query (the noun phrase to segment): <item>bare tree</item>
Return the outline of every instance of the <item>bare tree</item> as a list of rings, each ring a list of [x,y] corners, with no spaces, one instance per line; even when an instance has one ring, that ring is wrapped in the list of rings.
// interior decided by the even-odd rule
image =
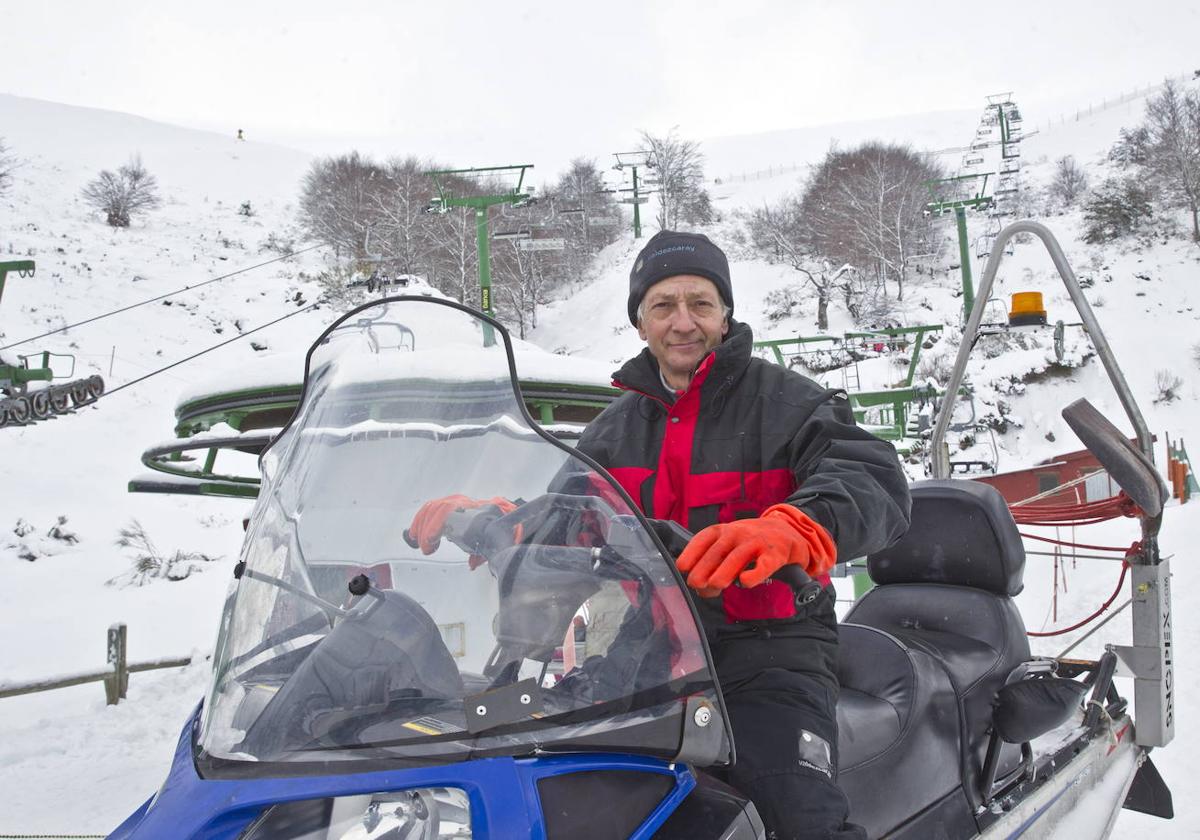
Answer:
[[[796,197],[788,197],[775,206],[765,206],[752,212],[747,224],[751,248],[770,263],[786,265],[800,273],[804,284],[817,295],[817,328],[823,331],[828,329],[828,306],[834,294],[848,277],[851,267],[847,264],[836,269],[818,250],[814,233],[802,210],[802,201]]]
[[[0,138],[0,195],[4,194],[10,186],[12,182],[12,173],[16,166],[16,160],[9,152],[3,138]]]
[[[1145,127],[1148,131],[1146,166],[1157,178],[1167,196],[1188,209],[1192,216],[1194,241],[1200,242],[1200,91],[1183,89],[1174,81],[1167,80],[1160,94],[1147,102]]]
[[[521,244],[523,240],[507,240],[504,247],[497,249],[497,259],[494,265],[493,279],[502,311],[517,323],[519,337],[526,338],[529,331],[537,327],[538,307],[546,302],[549,291],[560,283],[563,277],[563,265],[565,261],[565,251],[544,251],[524,250]]]
[[[428,280],[436,288],[465,304],[478,303],[478,260],[475,211],[469,208],[452,208],[443,213],[432,214],[434,225],[432,236],[436,242],[436,249],[431,253]]]
[[[704,187],[703,155],[698,142],[679,138],[677,126],[665,135],[655,136],[644,130],[641,134],[644,146],[652,152],[655,169],[659,182],[659,206],[657,222],[660,229],[678,229],[680,225],[701,225],[710,223],[714,218],[711,201]]]
[[[1072,206],[1083,193],[1087,191],[1088,180],[1083,168],[1078,165],[1073,156],[1068,155],[1057,159],[1054,177],[1049,188],[1051,196],[1059,200],[1066,206]]]
[[[114,227],[129,227],[132,214],[155,209],[161,206],[156,178],[146,170],[139,156],[134,155],[129,162],[119,167],[116,171],[104,170],[83,188],[82,196],[87,204],[105,213],[107,224]]]
[[[409,157],[390,161],[382,168],[381,177],[376,189],[367,190],[368,214],[372,230],[371,249],[379,252],[392,272],[403,274],[427,274],[433,252],[438,246],[435,222],[426,211],[434,194],[433,180],[425,173],[436,167],[431,163]]]
[[[617,226],[601,226],[595,223],[614,219],[619,213],[614,196],[606,191],[599,167],[593,159],[576,158],[558,180],[544,195],[554,212],[557,229],[566,240],[569,270],[577,274],[596,251],[615,241],[619,234]]]
[[[931,220],[923,214],[929,196],[924,183],[941,175],[939,168],[928,158],[904,146],[872,142],[847,152],[832,148],[811,176],[802,198],[799,212],[805,217],[815,250],[835,264],[850,264],[877,278],[885,294],[889,280],[895,284],[897,299],[903,299],[904,285],[914,259],[927,254],[935,245]]]
[[[330,246],[354,262],[366,258],[366,238],[380,204],[374,195],[384,188],[386,179],[382,167],[355,151],[340,156],[320,159],[312,164],[303,181],[300,203],[300,218],[302,226],[311,238]]]

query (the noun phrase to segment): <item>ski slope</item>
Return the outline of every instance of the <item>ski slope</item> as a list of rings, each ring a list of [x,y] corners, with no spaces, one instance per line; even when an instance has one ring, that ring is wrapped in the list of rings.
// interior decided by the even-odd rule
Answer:
[[[100,683],[0,701],[0,833],[105,833],[161,784],[181,725],[204,691],[219,611],[238,551],[247,503],[225,499],[132,495],[124,491],[145,446],[169,436],[177,397],[222,376],[244,376],[271,353],[299,354],[338,313],[321,309],[301,314],[255,336],[262,352],[243,341],[110,396],[70,417],[0,432],[0,668],[0,680],[19,681],[97,667],[104,662],[105,629],[117,620],[128,623],[130,661],[194,653],[198,662],[189,668],[132,675],[127,701],[107,708]],[[10,278],[0,306],[0,345],[275,257],[266,242],[296,238],[294,204],[309,157],[303,153],[117,114],[0,95],[0,126],[10,148],[23,162],[10,193],[0,198],[0,259],[34,258],[39,272],[33,279]],[[1195,282],[1200,250],[1181,239],[1102,249],[1080,243],[1078,213],[1042,219],[1057,233],[1078,273],[1093,280],[1089,296],[1154,433],[1186,437],[1200,426],[1200,373],[1191,355],[1199,333]],[[99,372],[113,387],[315,300],[316,287],[301,276],[320,270],[324,255],[316,251],[28,345],[77,355],[80,376]],[[1179,711],[1177,741],[1153,757],[1174,792],[1178,818],[1169,823],[1123,812],[1114,837],[1200,836],[1199,614],[1190,605],[1200,577],[1186,550],[1200,540],[1199,505],[1171,506],[1163,528],[1163,553],[1173,554]],[[735,159],[749,171],[798,164],[798,169],[771,177],[723,181],[712,190],[724,217],[798,189],[804,163],[817,160],[835,137],[847,143],[874,136],[935,148],[968,142],[979,113],[950,112],[805,133],[805,142],[779,135],[713,140],[712,175],[728,175],[717,164]],[[1020,354],[1005,354],[971,368],[983,394],[1008,402],[1015,429],[1003,439],[1002,468],[1010,469],[1077,447],[1057,410],[1082,392],[1123,426],[1116,399],[1093,360],[1061,379],[1037,380],[1052,353],[1045,341]],[[589,273],[542,312],[533,343],[615,365],[642,347],[625,311],[628,268],[639,245],[627,235],[600,254]],[[136,152],[160,181],[165,207],[116,232],[81,204],[78,190],[101,167],[117,167]],[[1134,104],[1046,130],[1024,142],[1026,182],[1045,182],[1058,155],[1072,153],[1100,180],[1104,154],[1120,127],[1139,118]],[[813,304],[795,318],[768,326],[762,301],[770,291],[796,279],[787,269],[744,257],[730,248],[737,312],[762,338],[815,333]],[[131,552],[115,544],[120,529],[136,518],[164,555],[182,549],[216,558],[185,579],[124,588],[107,584],[132,568]],[[1052,318],[1070,315],[1048,258],[1033,244],[1023,244],[1005,261],[996,293],[1044,289]],[[957,274],[941,274],[910,286],[899,314],[906,324],[955,322],[960,305]],[[1117,576],[1115,564],[1094,568],[1081,560],[1059,600],[1060,625],[1087,614],[1109,594]],[[1031,557],[1020,605],[1031,630],[1045,626],[1052,594],[1049,566]],[[1155,406],[1155,375],[1167,368],[1185,380],[1180,401]],[[1132,542],[1133,526],[1126,521],[1086,535],[1098,542]],[[79,542],[71,545],[45,535],[62,515]],[[854,328],[844,309],[832,307],[830,333]],[[720,241],[731,242],[731,220],[708,232]],[[1042,654],[1061,651],[1065,641],[1038,643]],[[35,529],[24,537],[13,533],[19,519]],[[1034,380],[1018,389],[1010,380],[1028,376]],[[248,200],[256,215],[236,212]]]

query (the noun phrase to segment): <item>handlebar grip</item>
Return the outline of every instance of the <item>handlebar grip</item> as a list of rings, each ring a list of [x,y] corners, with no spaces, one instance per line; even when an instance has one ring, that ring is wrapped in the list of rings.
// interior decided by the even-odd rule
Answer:
[[[793,591],[796,606],[800,607],[813,601],[821,592],[821,584],[813,579],[797,564],[786,564],[772,575],[771,579],[780,581],[789,585]]]

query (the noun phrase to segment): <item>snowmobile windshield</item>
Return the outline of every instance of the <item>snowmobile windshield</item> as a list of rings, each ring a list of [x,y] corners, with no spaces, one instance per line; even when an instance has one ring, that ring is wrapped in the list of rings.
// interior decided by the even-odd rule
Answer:
[[[263,483],[222,620],[211,687],[199,735],[200,765],[207,774],[245,773],[249,762],[287,763],[293,773],[364,769],[364,763],[445,762],[485,756],[592,750],[632,752],[710,763],[727,760],[729,740],[702,633],[677,574],[610,478],[537,430],[521,402],[507,334],[464,308],[434,300],[399,298],[357,309],[329,329],[309,352],[303,398],[291,423],[262,455]]]

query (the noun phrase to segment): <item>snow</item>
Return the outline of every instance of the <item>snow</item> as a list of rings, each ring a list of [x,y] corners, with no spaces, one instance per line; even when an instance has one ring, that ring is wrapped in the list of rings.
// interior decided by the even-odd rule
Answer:
[[[0,434],[0,681],[16,682],[103,666],[108,625],[128,623],[130,661],[196,654],[200,661],[187,668],[132,674],[126,701],[107,708],[100,683],[0,700],[0,828],[15,833],[97,833],[111,829],[161,784],[183,721],[204,692],[219,611],[240,546],[244,500],[127,494],[144,449],[170,432],[177,402],[216,390],[298,382],[308,344],[340,313],[320,307],[254,336],[269,348],[261,353],[240,341],[62,418]],[[295,202],[307,154],[117,114],[0,95],[0,126],[10,148],[23,162],[11,191],[0,199],[0,259],[36,258],[35,278],[9,277],[0,307],[0,345],[269,259],[271,239],[296,239]],[[1153,432],[1161,436],[1188,438],[1200,417],[1193,347],[1197,341],[1197,248],[1181,238],[1101,248],[1082,244],[1078,211],[1043,219],[1061,240]],[[77,377],[98,373],[113,387],[314,301],[324,256],[319,250],[9,351],[45,349],[77,355]],[[523,378],[607,384],[614,367],[643,347],[626,315],[627,271],[639,245],[626,235],[599,254],[588,274],[544,310],[529,343],[515,342]],[[1126,431],[1131,429],[1095,358],[1057,376],[1047,374],[1053,344],[1045,332],[971,367],[981,411],[1007,411],[1013,429],[1000,437],[1001,469],[1013,469],[1079,447],[1057,411],[1082,393]],[[955,111],[817,130],[720,139],[708,148],[717,206],[726,216],[796,190],[805,171],[836,137],[845,145],[871,137],[895,138],[933,149],[968,144],[979,112]],[[1174,793],[1177,816],[1172,823],[1122,811],[1113,836],[1179,838],[1200,836],[1200,661],[1200,611],[1192,608],[1200,572],[1185,550],[1200,542],[1200,506],[1169,505],[1161,545],[1173,558],[1178,713],[1176,742],[1152,756]],[[1106,151],[1121,127],[1139,119],[1140,101],[1041,129],[1024,141],[1024,183],[1047,182],[1056,157],[1072,153],[1096,182],[1104,175]],[[78,190],[102,167],[117,167],[136,152],[159,179],[166,205],[123,231],[112,231],[81,204]],[[800,316],[768,325],[763,298],[797,277],[785,267],[768,265],[730,246],[737,318],[751,323],[760,338],[814,334],[815,304],[808,300]],[[180,550],[216,557],[182,581],[154,580],[142,587],[107,585],[131,569],[133,555],[115,543],[120,528],[137,519],[165,556]],[[1035,243],[1018,245],[1002,265],[995,294],[1043,290],[1052,318],[1075,319],[1047,255]],[[1067,569],[1068,590],[1058,592],[1058,627],[1088,614],[1109,595],[1120,572],[1116,563],[1082,560]],[[962,306],[956,273],[941,272],[909,286],[899,315],[906,324],[954,323]],[[1054,576],[1048,558],[1031,556],[1019,605],[1031,630],[1049,626]],[[1130,520],[1078,532],[1083,541],[1125,546],[1137,537]],[[1127,642],[1128,616],[1120,616],[1078,651],[1095,656],[1104,642]],[[1184,379],[1179,401],[1155,404],[1155,375],[1170,369]],[[862,364],[863,387],[888,384],[896,370],[883,360]],[[861,329],[835,303],[828,335]],[[1089,355],[1085,339],[1074,329],[1066,352],[1077,363]],[[953,353],[956,333],[948,328],[927,355]],[[1057,654],[1073,637],[1035,642],[1038,652]],[[78,542],[48,536],[63,516]],[[773,168],[789,170],[743,180],[727,176]],[[731,242],[728,221],[709,232],[720,242]],[[237,214],[248,199],[256,215]],[[1026,112],[1026,127],[1043,121]]]

